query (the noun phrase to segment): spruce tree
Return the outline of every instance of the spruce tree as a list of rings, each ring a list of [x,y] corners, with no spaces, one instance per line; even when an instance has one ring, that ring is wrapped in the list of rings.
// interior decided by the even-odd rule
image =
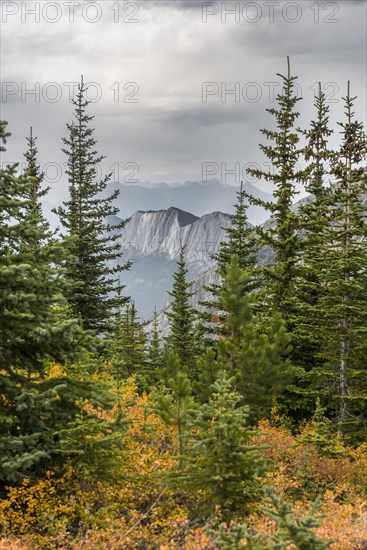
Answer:
[[[311,370],[321,361],[317,355],[321,346],[321,334],[308,328],[310,321],[315,315],[314,309],[325,290],[319,279],[318,266],[308,259],[314,255],[314,251],[322,247],[324,235],[330,222],[329,212],[332,205],[332,195],[327,181],[330,176],[330,164],[334,154],[327,143],[332,131],[329,127],[329,106],[319,83],[319,89],[314,102],[316,117],[311,123],[309,129],[301,131],[307,141],[302,153],[307,164],[306,172],[305,189],[310,195],[306,201],[299,206],[299,221],[301,236],[297,267],[292,316],[288,321],[288,325],[292,338],[292,347],[291,358],[294,364],[299,367],[297,380],[291,392],[285,397],[284,401],[292,416],[301,420],[305,415],[309,415],[313,409],[315,399],[315,395],[311,388],[312,375]]]
[[[18,368],[29,373],[41,374],[46,356],[57,358],[62,362],[75,350],[76,356],[80,351],[80,343],[83,339],[82,332],[75,327],[75,321],[58,322],[57,307],[66,303],[63,296],[71,286],[65,281],[63,268],[68,258],[67,251],[61,242],[54,241],[47,223],[41,213],[40,205],[31,202],[35,178],[26,174],[20,176],[16,176],[17,164],[1,169],[0,251],[1,255],[1,312],[2,320],[1,329],[2,367],[12,376]],[[4,143],[6,135],[5,123],[1,123],[1,138]],[[37,241],[38,246],[33,255],[29,253],[30,248]],[[30,216],[29,212],[34,208],[38,216]]]
[[[315,529],[320,526],[322,517],[316,514],[320,506],[319,500],[313,503],[309,512],[304,513],[300,516],[295,513],[291,505],[280,496],[275,493],[273,487],[265,487],[262,511],[264,515],[275,523],[275,531],[271,534],[257,533],[245,523],[231,523],[227,526],[222,523],[217,529],[210,529],[209,534],[213,537],[217,547],[223,550],[285,550],[289,548],[297,550],[325,550],[330,547],[333,541],[320,539],[315,533]]]
[[[278,548],[280,549],[293,547],[299,550],[325,550],[330,547],[333,541],[320,539],[315,532],[315,528],[319,526],[322,518],[316,514],[321,504],[319,499],[313,503],[309,512],[301,517],[297,517],[293,510],[291,505],[280,496],[275,494],[272,487],[267,487],[265,493],[263,513],[276,523],[276,529],[275,534],[271,535],[264,547],[273,549]]]
[[[303,443],[314,446],[320,455],[337,458],[345,453],[345,449],[342,445],[340,438],[336,434],[336,426],[330,419],[325,416],[326,410],[320,403],[320,398],[317,397],[315,413],[303,429],[299,440]]]
[[[110,223],[110,219],[118,213],[118,208],[112,205],[119,193],[118,189],[110,195],[105,194],[111,174],[98,179],[98,169],[104,157],[99,155],[95,149],[96,141],[93,136],[94,129],[89,126],[94,117],[87,114],[89,102],[86,98],[86,89],[82,78],[76,97],[73,101],[75,108],[74,121],[66,126],[70,136],[63,139],[64,146],[63,151],[67,157],[67,173],[69,181],[69,198],[57,211],[63,226],[73,239],[72,258],[67,264],[67,277],[75,283],[70,290],[68,297],[74,313],[80,317],[84,328],[93,330],[97,333],[104,333],[108,328],[110,319],[114,311],[127,300],[115,294],[118,281],[115,275],[130,266],[121,262],[122,253],[118,241],[126,221],[122,221],[118,224]]]
[[[241,186],[239,192],[237,192],[237,201],[235,205],[235,213],[230,216],[230,226],[225,229],[225,239],[221,242],[217,253],[212,257],[216,262],[216,268],[219,275],[227,267],[230,262],[233,255],[237,256],[240,267],[247,270],[251,275],[248,280],[248,286],[241,288],[244,293],[249,292],[261,284],[259,270],[255,270],[257,262],[258,246],[252,227],[248,224],[247,211],[248,206],[246,202],[248,196],[241,181]],[[202,335],[209,334],[218,336],[223,322],[223,311],[219,295],[221,284],[214,284],[206,287],[206,291],[210,294],[210,298],[199,303],[204,309],[200,314],[202,325]],[[205,339],[207,345],[211,345],[214,340]]]
[[[112,334],[111,342],[109,348],[109,353],[111,356],[111,371],[116,380],[120,381],[134,374],[138,375],[138,379],[142,379],[146,373],[148,367],[147,364],[148,360],[147,349],[147,336],[145,330],[145,323],[140,322],[137,317],[137,312],[134,302],[130,301],[124,308],[124,310],[117,316],[115,329]]]
[[[220,512],[225,520],[231,519],[233,513],[240,510],[243,512],[248,504],[253,504],[260,495],[261,477],[266,469],[265,462],[261,455],[261,450],[250,443],[251,439],[256,433],[247,426],[248,406],[239,406],[240,396],[231,389],[232,380],[223,371],[213,386],[212,398],[208,403],[204,403],[196,410],[189,411],[187,424],[188,430],[192,430],[190,444],[187,451],[182,457],[183,471],[172,478],[172,484],[188,490],[201,490],[200,512],[204,517],[211,514],[216,505],[220,505]]]
[[[346,120],[340,124],[342,140],[338,153],[332,158],[331,172],[336,181],[330,192],[331,196],[328,218],[329,222],[322,232],[322,241],[318,247],[314,247],[308,261],[313,272],[317,273],[323,291],[304,328],[320,339],[319,362],[312,371],[314,388],[321,399],[322,405],[327,407],[338,423],[340,432],[357,433],[366,423],[366,395],[367,373],[365,362],[367,350],[367,275],[365,267],[367,263],[367,231],[365,198],[367,190],[367,176],[363,164],[367,150],[366,137],[362,123],[355,119],[353,108],[355,98],[351,97],[348,83],[347,95],[344,99]]]
[[[147,351],[147,356],[146,382],[145,387],[148,388],[159,381],[161,371],[162,371],[164,359],[163,354],[163,349],[161,345],[161,340],[159,328],[159,324],[158,315],[155,308],[152,324],[152,330],[151,330],[149,343]]]
[[[35,216],[42,217],[42,207],[41,202],[42,198],[46,196],[50,189],[50,186],[42,188],[42,184],[44,179],[44,173],[40,171],[37,155],[38,155],[38,150],[36,146],[37,137],[33,137],[33,131],[31,126],[29,137],[26,138],[28,148],[24,155],[26,162],[25,175],[31,180],[32,184],[29,193],[29,198],[30,200],[28,210],[30,216]]]
[[[192,283],[186,280],[187,269],[186,268],[185,255],[186,245],[181,247],[177,265],[177,269],[173,277],[174,281],[172,291],[168,293],[173,299],[169,310],[166,314],[169,319],[169,334],[166,340],[168,348],[176,353],[182,368],[187,370],[190,379],[195,378],[197,353],[198,345],[195,327],[196,313],[190,302],[190,298],[195,294],[191,291]]]
[[[288,319],[292,306],[297,256],[300,244],[298,215],[292,210],[292,205],[297,194],[296,184],[302,184],[305,178],[305,171],[298,168],[298,163],[301,157],[301,149],[299,145],[300,136],[294,125],[299,115],[295,107],[301,98],[297,97],[295,86],[296,77],[291,75],[289,58],[287,58],[288,70],[286,76],[279,74],[283,82],[282,92],[277,95],[278,108],[266,109],[275,118],[276,126],[274,130],[261,130],[271,144],[259,146],[272,165],[269,171],[259,169],[248,169],[249,173],[259,179],[264,179],[274,186],[274,202],[269,202],[250,196],[250,203],[265,207],[271,216],[275,226],[266,228],[258,227],[257,231],[262,245],[269,246],[274,256],[273,263],[263,268],[268,306],[281,312],[284,319]]]
[[[176,427],[177,433],[176,455],[178,459],[178,468],[182,469],[182,456],[186,448],[186,438],[185,433],[187,425],[188,415],[188,411],[194,407],[195,403],[192,397],[192,393],[190,381],[188,377],[185,373],[180,371],[180,366],[178,356],[173,352],[169,352],[167,362],[167,371],[173,375],[169,377],[165,387],[155,394],[155,410],[167,425]]]
[[[247,214],[248,205],[246,201],[248,194],[245,190],[241,181],[240,189],[237,193],[237,201],[235,205],[235,213],[230,216],[230,223],[229,227],[225,229],[225,234],[226,238],[221,243],[218,252],[212,257],[217,263],[219,271],[223,269],[230,263],[232,255],[237,255],[240,268],[249,270],[255,267],[257,259],[257,244],[254,238],[253,229],[249,224]]]
[[[65,375],[48,377],[47,372],[50,362],[66,365],[83,356],[86,349],[93,350],[94,342],[82,331],[76,319],[61,318],[58,311],[66,305],[64,295],[70,288],[64,276],[64,266],[68,259],[67,249],[62,242],[55,241],[42,214],[34,192],[37,176],[25,174],[17,176],[17,164],[0,169],[0,362],[1,366],[0,389],[1,412],[0,417],[0,481],[5,484],[19,480],[21,476],[32,471],[34,475],[43,471],[52,460],[56,460],[61,444],[55,433],[81,411],[83,399],[87,398],[92,400],[90,383],[70,379]],[[2,144],[7,140],[6,123],[0,122],[0,137]]]
[[[293,369],[288,359],[284,359],[289,353],[289,345],[290,337],[286,329],[285,322],[278,311],[264,320],[259,314],[257,303],[259,299],[259,292],[247,292],[251,274],[239,266],[238,256],[233,255],[230,263],[222,273],[223,282],[219,296],[225,316],[220,337],[214,346],[218,351],[218,359],[229,374],[234,377],[234,385],[236,389],[243,397],[243,402],[250,406],[251,416],[251,421],[269,416],[276,399],[280,397],[287,386],[292,380]]]

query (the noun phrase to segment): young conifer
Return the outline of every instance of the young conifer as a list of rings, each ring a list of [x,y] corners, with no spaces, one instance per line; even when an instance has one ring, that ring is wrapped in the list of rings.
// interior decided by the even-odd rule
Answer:
[[[63,226],[73,239],[72,258],[67,264],[67,277],[75,283],[67,296],[75,314],[79,316],[84,328],[91,329],[100,334],[107,331],[112,314],[127,300],[116,293],[118,282],[117,274],[130,266],[121,262],[122,254],[118,240],[126,221],[121,221],[117,224],[109,222],[118,212],[118,208],[112,204],[119,194],[117,190],[110,195],[106,192],[111,173],[100,179],[98,170],[104,157],[99,155],[95,149],[96,143],[90,123],[94,117],[87,114],[87,108],[90,102],[86,98],[87,89],[82,78],[76,97],[72,102],[75,107],[73,122],[66,125],[70,135],[62,140],[65,146],[63,150],[67,157],[67,173],[69,180],[69,198],[57,211]]]
[[[270,161],[272,169],[268,171],[257,169],[248,169],[249,173],[259,179],[264,179],[274,187],[274,202],[269,202],[250,196],[250,202],[266,208],[271,215],[274,225],[266,228],[258,227],[257,231],[260,237],[261,244],[269,246],[274,255],[273,264],[264,266],[264,274],[268,307],[280,311],[284,320],[289,317],[293,300],[297,255],[300,246],[299,225],[298,215],[291,209],[297,193],[296,184],[303,184],[305,177],[305,171],[300,169],[298,164],[302,152],[299,146],[299,133],[294,126],[299,114],[296,110],[296,106],[301,98],[297,97],[295,82],[297,78],[291,75],[289,58],[287,58],[288,70],[286,75],[279,75],[283,82],[282,91],[276,96],[277,108],[266,109],[275,118],[276,126],[274,130],[261,130],[271,144],[260,145],[261,150]]]

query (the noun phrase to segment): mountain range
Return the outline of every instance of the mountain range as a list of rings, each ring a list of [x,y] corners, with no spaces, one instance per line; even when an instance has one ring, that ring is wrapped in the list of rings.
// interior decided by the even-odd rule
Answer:
[[[120,242],[123,253],[123,260],[130,260],[132,265],[129,271],[124,271],[121,277],[125,286],[124,293],[133,299],[139,314],[145,319],[150,319],[155,308],[159,311],[166,305],[168,298],[167,292],[172,288],[172,277],[177,267],[176,263],[181,246],[187,244],[185,257],[188,271],[187,278],[195,281],[203,277],[203,274],[214,271],[214,262],[211,255],[217,252],[221,241],[225,238],[225,228],[229,226],[230,220],[229,215],[219,212],[215,212],[199,217],[176,208],[172,207],[166,210],[152,211],[139,211],[134,214],[123,230]]]
[[[124,293],[134,300],[139,316],[146,320],[151,319],[155,308],[160,312],[160,326],[164,333],[168,321],[164,313],[169,304],[168,291],[172,290],[173,276],[176,269],[179,251],[182,245],[187,244],[185,257],[187,266],[187,279],[193,281],[193,289],[197,292],[195,302],[206,297],[203,287],[213,282],[219,282],[212,257],[218,250],[220,242],[225,239],[225,229],[230,225],[230,214],[234,212],[238,188],[222,184],[217,179],[206,182],[187,182],[183,184],[157,184],[127,185],[116,182],[109,184],[106,194],[119,188],[120,194],[115,203],[119,214],[108,221],[114,223],[129,218],[123,230],[119,241],[123,254],[123,261],[129,260],[132,265],[129,271],[124,271],[120,277],[125,286]],[[266,229],[274,225],[274,220],[268,218],[266,211],[260,207],[250,206],[247,211],[250,225],[262,224]],[[59,224],[59,220],[52,210],[56,205],[44,201],[43,209],[53,228]],[[265,193],[250,184],[245,184],[246,191],[257,197],[268,201],[272,201],[272,196]],[[272,259],[268,247],[262,247],[258,258],[260,265]],[[296,212],[302,203],[314,200],[310,194],[294,204],[293,208]],[[362,200],[366,201],[367,197],[363,195]]]
[[[175,207],[199,217],[209,213],[218,211],[230,214],[234,211],[234,205],[237,201],[237,192],[239,187],[223,184],[217,179],[212,179],[205,182],[196,182],[190,181],[180,185],[161,183],[153,187],[148,184],[125,185],[118,182],[109,184],[106,191],[109,194],[116,189],[121,192],[115,203],[119,210],[118,215],[122,218],[128,218],[139,210],[166,210],[171,207]],[[267,217],[266,211],[259,207],[250,205],[248,209],[248,219],[253,224],[263,223]],[[266,193],[249,183],[245,183],[244,187],[246,191],[256,197],[268,201],[272,201],[272,195]]]
[[[182,184],[152,184],[148,182],[134,185],[116,182],[108,184],[105,195],[109,195],[118,188],[120,192],[115,202],[119,212],[108,222],[117,223],[123,219],[129,219],[121,235],[120,243],[123,254],[123,261],[129,260],[132,264],[131,269],[122,273],[121,278],[125,287],[124,292],[134,300],[139,316],[145,319],[151,319],[155,307],[158,311],[167,306],[168,294],[172,287],[172,276],[176,269],[176,263],[181,245],[187,244],[186,258],[189,280],[193,280],[198,290],[206,280],[216,277],[212,255],[217,252],[221,241],[225,238],[225,229],[229,226],[231,214],[237,201],[238,187],[222,184],[217,178],[204,182],[189,181]],[[247,212],[250,224],[259,224],[267,219],[266,211],[259,207],[250,205]],[[53,211],[62,201],[55,204],[45,201],[42,208],[53,229],[59,225],[59,219]],[[272,196],[246,182],[245,190],[256,197],[268,201],[272,201]]]
[[[117,215],[123,219],[129,218],[138,211],[151,211],[165,210],[174,207],[198,217],[217,211],[229,214],[234,213],[234,205],[237,201],[237,192],[239,187],[223,184],[217,179],[212,179],[205,182],[188,181],[182,184],[168,184],[163,182],[156,184],[148,182],[136,184],[129,184],[117,182],[110,182],[103,196],[107,196],[117,189],[121,192],[114,203],[118,210]],[[54,229],[59,223],[58,217],[52,212],[53,208],[59,206],[68,194],[65,188],[65,195],[59,193],[57,200],[51,202],[49,198],[43,202],[43,210]],[[266,211],[261,207],[250,205],[248,209],[248,218],[250,223],[257,224],[264,222],[267,217]],[[266,193],[249,183],[244,183],[244,189],[255,197],[268,201],[272,201],[272,195]]]

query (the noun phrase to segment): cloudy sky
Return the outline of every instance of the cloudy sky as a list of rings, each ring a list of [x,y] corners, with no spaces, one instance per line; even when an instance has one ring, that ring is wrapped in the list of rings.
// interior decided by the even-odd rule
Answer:
[[[290,55],[293,74],[298,75],[299,92],[305,98],[299,104],[301,126],[307,126],[313,111],[312,106],[316,82],[321,81],[330,104],[332,125],[337,131],[336,122],[343,114],[342,98],[345,94],[347,79],[351,81],[352,93],[357,96],[356,111],[359,119],[366,120],[366,40],[367,4],[365,0],[352,1],[267,0],[251,2],[152,1],[38,1],[16,2],[1,0],[2,118],[8,121],[12,137],[3,161],[21,161],[29,126],[37,136],[40,161],[52,186],[52,198],[64,193],[65,180],[61,168],[65,160],[61,151],[61,137],[66,135],[65,123],[72,119],[70,96],[81,74],[89,85],[90,113],[95,115],[94,123],[99,151],[107,156],[103,169],[111,167],[118,180],[181,182],[215,176],[228,183],[235,183],[248,165],[265,163],[257,145],[263,140],[259,128],[272,126],[272,118],[264,109],[273,106],[273,95],[279,90],[277,73],[286,71],[286,56]]]

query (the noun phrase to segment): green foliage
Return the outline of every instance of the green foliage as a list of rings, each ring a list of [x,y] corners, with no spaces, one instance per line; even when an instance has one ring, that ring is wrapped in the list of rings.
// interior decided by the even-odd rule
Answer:
[[[76,358],[87,341],[74,320],[66,319],[61,323],[56,311],[65,304],[64,294],[68,291],[69,287],[63,276],[65,263],[69,257],[65,246],[53,239],[47,223],[36,204],[32,216],[30,215],[32,190],[34,186],[33,176],[16,176],[16,165],[12,165],[0,170],[0,300],[2,321],[0,345],[1,367],[7,374],[15,380],[22,377],[25,372],[30,377],[32,373],[40,374],[47,359],[63,362],[67,359]],[[23,374],[15,373],[18,368]]]
[[[287,356],[289,352],[289,337],[280,313],[276,313],[265,321],[253,312],[259,294],[244,291],[248,285],[251,274],[241,269],[237,256],[233,256],[229,264],[222,273],[223,281],[219,296],[225,316],[221,335],[216,344],[220,361],[228,372],[230,376],[234,376],[236,388],[243,397],[244,402],[250,406],[251,420],[268,417],[276,399],[280,396],[292,378],[293,370]]]
[[[194,382],[193,386],[195,391],[195,395],[200,402],[207,402],[212,394],[212,386],[216,381],[221,370],[223,370],[223,365],[217,351],[212,347],[208,347],[203,355],[199,357],[197,363],[199,376],[197,382]]]
[[[303,431],[300,441],[316,447],[320,455],[337,458],[345,453],[345,450],[341,442],[336,433],[336,429],[334,423],[325,416],[325,408],[321,407],[319,397],[317,400],[315,413]]]
[[[96,415],[83,413],[78,413],[66,426],[55,434],[59,439],[58,455],[65,456],[71,459],[75,470],[80,480],[88,480],[92,476],[99,479],[110,477],[115,475],[115,470],[116,460],[119,456],[124,433],[126,427],[122,422],[118,425],[99,419]]]
[[[244,294],[250,292],[260,285],[259,272],[257,271],[255,277],[255,269],[257,258],[258,248],[258,244],[253,233],[253,228],[248,224],[247,215],[247,207],[246,200],[248,196],[241,183],[240,191],[237,194],[237,202],[234,206],[236,212],[230,216],[230,226],[224,230],[226,234],[225,239],[220,243],[219,252],[212,257],[217,263],[217,271],[221,277],[230,262],[233,255],[237,256],[240,267],[249,273],[247,284],[243,286],[241,290]],[[210,293],[211,298],[199,304],[204,307],[204,311],[200,313],[202,328],[202,338],[208,333],[217,336],[220,331],[224,315],[220,295],[221,284],[214,284],[205,288]],[[205,344],[210,345],[214,342],[207,339]],[[214,317],[217,322],[212,322]]]
[[[99,473],[106,469],[106,463],[101,464],[104,456],[95,453],[93,443],[103,448],[108,440],[103,433],[107,426],[96,417],[94,413],[89,414],[83,408],[85,403],[93,403],[97,407],[110,408],[113,402],[111,396],[97,384],[64,377],[48,378],[42,381],[29,380],[13,385],[4,379],[2,385],[7,382],[4,411],[6,416],[1,417],[3,430],[0,439],[1,458],[0,463],[0,481],[15,482],[25,475],[41,475],[50,464],[61,465],[65,457],[76,458],[77,469],[84,472],[91,467],[91,462],[99,466]],[[88,431],[82,432],[82,428],[88,428]],[[81,452],[83,446],[88,452]],[[79,454],[74,451],[79,449]],[[59,457],[62,452],[63,458]]]
[[[221,550],[265,550],[265,545],[264,536],[260,535],[256,535],[249,532],[248,527],[246,523],[233,523],[229,527],[224,524],[219,525],[217,529],[208,530],[213,538],[217,548]]]
[[[43,197],[47,195],[50,187],[42,188],[42,184],[44,179],[44,173],[41,174],[37,159],[38,151],[36,144],[37,138],[33,137],[33,132],[31,127],[30,129],[30,135],[26,139],[28,148],[24,156],[27,162],[24,174],[28,179],[32,183],[28,192],[29,198],[29,204],[27,208],[27,212],[30,219],[35,218],[38,220],[42,219],[42,208],[41,201]]]
[[[149,392],[151,387],[158,383],[161,375],[164,370],[163,366],[165,361],[163,348],[161,344],[161,339],[158,327],[158,315],[155,309],[152,324],[152,329],[150,334],[150,338],[147,349],[147,360],[146,373],[143,378],[143,387],[145,391]]]
[[[30,138],[29,164],[23,176],[16,176],[16,165],[0,169],[0,292],[1,321],[0,330],[0,403],[1,407],[0,424],[0,448],[1,452],[0,473],[1,483],[16,482],[23,476],[31,472],[36,475],[41,474],[48,464],[55,461],[59,443],[56,432],[74,419],[82,407],[83,399],[91,395],[92,389],[89,383],[80,384],[68,378],[52,378],[48,373],[50,363],[69,364],[84,357],[87,349],[93,350],[95,342],[82,330],[78,322],[67,315],[60,315],[60,310],[67,311],[67,305],[64,296],[71,288],[64,276],[64,267],[69,259],[68,251],[63,242],[56,241],[43,217],[38,200],[42,193],[39,188],[40,178],[36,171],[36,156],[33,138]],[[2,139],[6,138],[5,123],[0,126]]]
[[[320,525],[320,518],[315,515],[320,506],[320,502],[316,501],[311,507],[310,511],[304,517],[299,517],[295,515],[290,504],[286,502],[279,496],[275,494],[272,488],[267,488],[265,492],[265,504],[267,505],[263,510],[266,516],[275,521],[277,525],[277,529],[268,545],[263,547],[275,550],[286,550],[291,543],[297,550],[323,550],[329,548],[333,541],[323,541],[315,534],[314,529]]]
[[[214,257],[218,265],[219,271],[225,269],[234,254],[238,257],[239,264],[242,269],[250,270],[255,267],[257,259],[258,246],[253,234],[252,227],[248,224],[247,213],[248,204],[246,202],[248,195],[241,182],[240,190],[237,194],[237,202],[234,206],[236,212],[230,216],[230,226],[225,229],[226,237],[221,243],[218,252]],[[253,285],[249,285],[249,290],[253,288]]]
[[[330,176],[330,162],[334,155],[328,145],[328,139],[332,133],[329,127],[329,107],[326,102],[325,94],[321,90],[321,84],[319,84],[319,91],[315,98],[316,119],[312,121],[308,130],[302,132],[307,141],[303,151],[304,158],[307,163],[305,185],[305,190],[312,195],[312,200],[307,200],[299,206],[300,224],[302,239],[298,255],[297,272],[291,319],[288,324],[292,338],[291,359],[300,368],[298,377],[294,386],[285,400],[294,417],[301,419],[303,415],[308,415],[312,412],[315,398],[315,394],[310,387],[311,375],[309,374],[316,365],[320,365],[321,358],[317,356],[319,350],[322,345],[320,331],[311,331],[307,328],[313,320],[318,302],[324,291],[320,278],[319,265],[311,260],[315,249],[321,248],[325,232],[330,222],[330,210],[332,203],[331,187],[327,187],[327,180]]]
[[[174,277],[173,289],[169,294],[173,300],[171,304],[170,309],[167,313],[170,323],[169,325],[170,331],[166,341],[168,348],[176,352],[182,368],[187,368],[191,379],[195,377],[196,365],[196,355],[198,344],[196,336],[195,323],[196,313],[190,302],[190,298],[194,295],[191,291],[192,283],[186,281],[186,276],[187,272],[185,260],[185,254],[186,244],[181,248],[176,270]]]
[[[177,444],[178,468],[181,469],[182,465],[182,457],[185,447],[185,430],[187,425],[188,415],[188,411],[194,407],[195,403],[191,395],[192,391],[189,379],[185,373],[177,371],[173,373],[173,369],[178,369],[180,365],[178,358],[173,352],[170,352],[168,361],[169,369],[172,373],[172,377],[168,379],[167,387],[155,395],[155,410],[167,425],[176,427],[177,431]]]
[[[109,326],[109,321],[114,311],[127,300],[116,292],[119,282],[115,275],[128,268],[130,264],[122,264],[122,254],[118,241],[126,221],[114,223],[114,218],[119,210],[112,204],[120,192],[116,191],[109,195],[107,193],[107,186],[111,173],[99,180],[97,170],[104,157],[98,155],[95,149],[96,142],[92,135],[94,131],[89,125],[93,117],[86,113],[89,102],[86,98],[86,88],[82,79],[76,98],[72,101],[75,108],[75,121],[67,125],[69,137],[63,139],[65,147],[63,151],[67,157],[67,173],[69,180],[69,199],[55,211],[59,214],[62,225],[73,239],[72,255],[67,263],[67,277],[74,283],[67,294],[75,315],[80,316],[84,328],[94,330],[97,334],[105,332]]]
[[[366,425],[366,395],[367,371],[364,365],[367,348],[367,319],[366,315],[367,277],[365,266],[367,262],[366,238],[367,232],[365,196],[367,189],[367,176],[363,166],[367,145],[362,123],[355,120],[353,110],[354,98],[350,97],[349,87],[345,101],[346,121],[340,124],[342,131],[342,141],[339,151],[332,158],[330,171],[335,181],[327,195],[327,222],[319,235],[317,245],[311,242],[304,256],[304,266],[315,276],[312,281],[306,280],[305,286],[308,293],[313,290],[317,300],[304,302],[302,322],[298,324],[298,329],[319,345],[316,351],[317,360],[311,371],[310,388],[339,424],[339,430],[354,437],[359,428]]]
[[[256,432],[247,427],[248,407],[244,406],[239,406],[240,396],[230,388],[234,380],[229,378],[223,371],[213,386],[213,393],[210,401],[201,405],[197,410],[189,411],[187,426],[192,430],[190,447],[182,457],[183,472],[175,477],[174,483],[185,489],[202,491],[203,495],[200,504],[201,512],[204,516],[211,513],[215,506],[219,506],[224,519],[230,517],[232,513],[239,510],[243,511],[250,503],[254,503],[259,496],[261,477],[266,469],[265,462],[261,455],[261,450],[250,443],[251,438]]]
[[[134,374],[138,374],[142,378],[147,369],[147,338],[145,330],[145,324],[138,321],[136,308],[134,302],[130,301],[125,307],[123,311],[116,316],[115,326],[110,339],[110,343],[108,352],[111,357],[111,372],[116,380],[120,381]]]
[[[321,518],[315,515],[320,506],[319,500],[312,504],[310,511],[301,516],[295,513],[289,503],[285,502],[281,496],[276,495],[272,487],[265,487],[262,512],[265,516],[275,522],[276,526],[273,534],[269,535],[254,532],[246,523],[231,523],[228,527],[224,524],[219,525],[217,529],[208,531],[212,535],[217,546],[221,550],[286,550],[290,548],[297,550],[325,550],[330,547],[333,541],[324,541],[315,534],[315,528],[319,526]]]
[[[300,241],[298,230],[299,222],[297,214],[292,210],[292,205],[297,194],[296,184],[302,184],[305,178],[306,173],[298,168],[301,152],[299,145],[299,134],[294,127],[299,114],[296,110],[296,106],[301,98],[297,97],[295,82],[298,78],[291,75],[288,57],[288,71],[286,76],[280,74],[283,84],[282,92],[276,96],[277,108],[266,109],[270,114],[274,116],[276,124],[276,130],[261,130],[271,144],[267,145],[260,145],[261,150],[269,160],[271,164],[271,168],[268,172],[260,169],[248,169],[249,174],[272,184],[275,188],[273,194],[275,202],[269,202],[253,197],[249,198],[251,203],[265,207],[272,217],[274,225],[266,228],[261,227],[257,228],[261,244],[269,246],[274,256],[273,265],[263,267],[268,307],[280,311],[284,319],[288,317],[292,308],[295,269]]]

